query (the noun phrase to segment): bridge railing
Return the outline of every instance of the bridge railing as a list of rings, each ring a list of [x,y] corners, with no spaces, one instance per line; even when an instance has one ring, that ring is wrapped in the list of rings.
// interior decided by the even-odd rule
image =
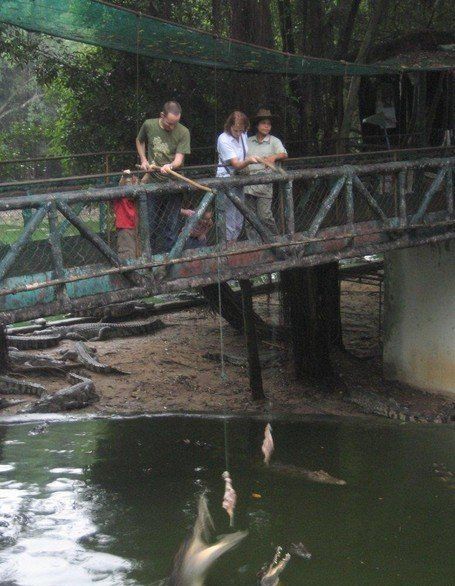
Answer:
[[[368,254],[438,239],[453,237],[454,213],[453,177],[455,157],[440,157],[396,162],[309,168],[217,179],[200,179],[209,191],[201,192],[180,181],[157,181],[153,184],[59,192],[0,198],[0,318],[7,323],[36,316],[69,311],[242,276],[251,276],[293,266],[326,262],[345,257]],[[162,204],[161,219],[167,218],[166,207],[175,195],[183,195],[183,207],[193,207],[195,214],[183,223],[177,241],[168,254],[152,254],[148,208],[152,200]],[[138,258],[122,262],[117,253],[112,218],[112,202],[124,195],[136,202],[139,219],[137,232]],[[275,236],[230,188],[256,184],[274,184],[273,210],[279,233]],[[253,228],[256,236],[248,241],[243,235],[237,243],[225,242],[226,227],[222,204],[226,197]],[[207,209],[215,211],[215,224],[208,236],[206,246],[192,250],[187,249],[189,235]]]

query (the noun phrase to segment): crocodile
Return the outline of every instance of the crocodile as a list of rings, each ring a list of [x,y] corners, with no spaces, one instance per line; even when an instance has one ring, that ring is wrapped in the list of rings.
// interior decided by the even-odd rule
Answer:
[[[70,380],[78,381],[74,385],[64,388],[51,395],[47,394],[25,411],[27,413],[35,413],[60,412],[69,410],[80,409],[91,405],[95,402],[99,400],[99,396],[95,391],[94,383],[91,379],[80,376],[70,372],[69,376]]]
[[[0,410],[8,408],[23,403],[27,401],[26,399],[6,399],[2,397],[0,397]]]
[[[248,361],[246,357],[236,355],[224,352],[222,357],[219,352],[207,352],[202,355],[203,358],[217,362],[221,362],[223,357],[224,361],[235,366],[247,368],[248,364]],[[285,358],[284,354],[273,352],[263,352],[259,355],[261,366],[265,368],[277,367],[284,362]]]
[[[31,354],[31,353],[10,348],[8,353],[10,361],[13,365],[21,365],[59,369],[65,369],[70,366],[62,360],[57,359],[50,355],[46,354]]]
[[[290,553],[294,556],[298,557],[302,559],[308,560],[312,558],[312,555],[306,547],[302,542],[298,542],[300,543],[291,543],[290,549]]]
[[[119,374],[121,375],[132,374],[106,364],[103,364],[97,360],[95,351],[87,347],[82,341],[75,342],[75,351],[67,350],[62,353],[62,358],[66,358],[72,360],[77,361],[86,368],[91,371],[101,374]]]
[[[335,477],[323,470],[313,471],[290,464],[284,464],[276,462],[270,464],[268,468],[271,472],[296,478],[300,478],[314,482],[327,484],[340,485],[347,485],[346,481]]]
[[[199,499],[198,514],[192,534],[183,544],[174,559],[174,566],[170,577],[167,582],[168,586],[204,586],[205,582],[205,577],[211,567],[222,555],[235,547],[246,537],[248,531],[239,531],[221,536],[215,543],[209,543],[210,533],[214,526],[209,512],[205,494],[202,494]]]
[[[283,555],[282,547],[277,547],[274,557],[270,565],[266,565],[258,574],[259,582],[260,586],[279,586],[280,582],[280,576],[289,562],[291,557],[289,553]]]
[[[34,350],[45,349],[57,346],[61,338],[53,333],[44,335],[40,335],[43,330],[39,330],[39,335],[28,336],[22,335],[17,336],[11,335],[7,335],[8,344],[13,346],[19,350]]]
[[[40,334],[47,334],[55,336],[59,339],[90,340],[106,340],[119,337],[123,337],[138,336],[157,332],[167,326],[160,320],[154,320],[150,321],[140,321],[120,323],[115,324],[102,322],[92,323],[75,324],[68,326],[61,326],[40,331]]]
[[[23,394],[36,395],[40,397],[47,392],[45,387],[39,384],[33,383],[26,381],[18,380],[4,375],[0,375],[0,393],[5,394]]]

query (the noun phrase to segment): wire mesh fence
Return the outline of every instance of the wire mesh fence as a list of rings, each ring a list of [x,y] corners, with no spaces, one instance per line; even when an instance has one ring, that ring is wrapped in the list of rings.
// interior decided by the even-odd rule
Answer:
[[[272,249],[311,239],[324,241],[327,229],[344,229],[346,234],[356,230],[368,242],[368,233],[425,224],[431,226],[453,219],[453,187],[452,174],[455,162],[455,157],[448,159],[429,159],[370,165],[354,165],[351,158],[333,169],[312,167],[290,170],[286,177],[271,174],[205,181],[215,189],[210,201],[202,192],[183,188],[181,182],[173,181],[142,185],[127,192],[121,187],[115,191],[109,186],[119,184],[112,178],[99,190],[29,196],[17,198],[0,197],[0,298],[29,282],[36,288],[52,279],[83,278],[96,276],[123,263],[143,267],[169,263],[182,258],[192,259],[212,254],[235,254],[236,242],[224,243],[220,237],[225,219],[217,213],[217,199],[223,189],[234,186],[242,193],[242,183],[258,184],[273,180],[273,195],[271,207],[278,234],[271,239],[257,228],[254,239],[245,229],[247,223],[254,225],[242,207],[244,227],[237,240],[242,251],[270,245]],[[135,218],[129,236],[133,246],[128,257],[121,255],[120,240],[128,229],[120,223],[116,202],[127,202]],[[253,219],[261,229],[263,219],[258,213]],[[129,287],[125,279],[118,286]],[[189,223],[194,216],[192,227],[188,229]]]

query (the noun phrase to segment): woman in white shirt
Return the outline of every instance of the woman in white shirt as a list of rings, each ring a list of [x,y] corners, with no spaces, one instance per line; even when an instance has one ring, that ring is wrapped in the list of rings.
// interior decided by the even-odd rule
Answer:
[[[232,175],[240,173],[252,163],[257,163],[256,158],[247,156],[247,131],[249,127],[249,121],[247,116],[243,113],[239,111],[235,111],[230,114],[225,123],[224,128],[224,132],[219,136],[217,141],[218,163],[217,177],[228,177]],[[243,225],[243,215],[227,197],[221,190],[217,198],[216,206],[218,214],[224,212],[226,220],[226,241],[236,241],[241,232]],[[243,187],[229,187],[228,189],[244,201]]]

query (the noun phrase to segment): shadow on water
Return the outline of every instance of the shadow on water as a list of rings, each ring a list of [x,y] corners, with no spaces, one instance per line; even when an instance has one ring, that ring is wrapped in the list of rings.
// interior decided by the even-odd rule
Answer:
[[[218,535],[229,532],[229,520],[221,505],[224,485],[220,475],[228,467],[238,496],[234,529],[249,529],[249,537],[213,567],[206,586],[255,585],[257,571],[272,558],[275,546],[289,547],[292,542],[303,542],[312,554],[311,561],[293,557],[282,578],[286,586],[340,584],[450,584],[454,573],[453,488],[433,475],[432,464],[438,461],[455,470],[455,432],[452,427],[405,425],[337,419],[280,419],[273,422],[275,449],[272,461],[313,470],[322,469],[348,482],[346,486],[316,484],[297,477],[271,473],[260,461],[264,421],[253,419],[154,417],[130,419],[98,419],[51,423],[42,435],[28,435],[34,424],[0,425],[0,495],[1,501],[0,584],[34,585],[74,584],[151,585],[169,575],[174,555],[194,524],[198,495],[205,489]]]

